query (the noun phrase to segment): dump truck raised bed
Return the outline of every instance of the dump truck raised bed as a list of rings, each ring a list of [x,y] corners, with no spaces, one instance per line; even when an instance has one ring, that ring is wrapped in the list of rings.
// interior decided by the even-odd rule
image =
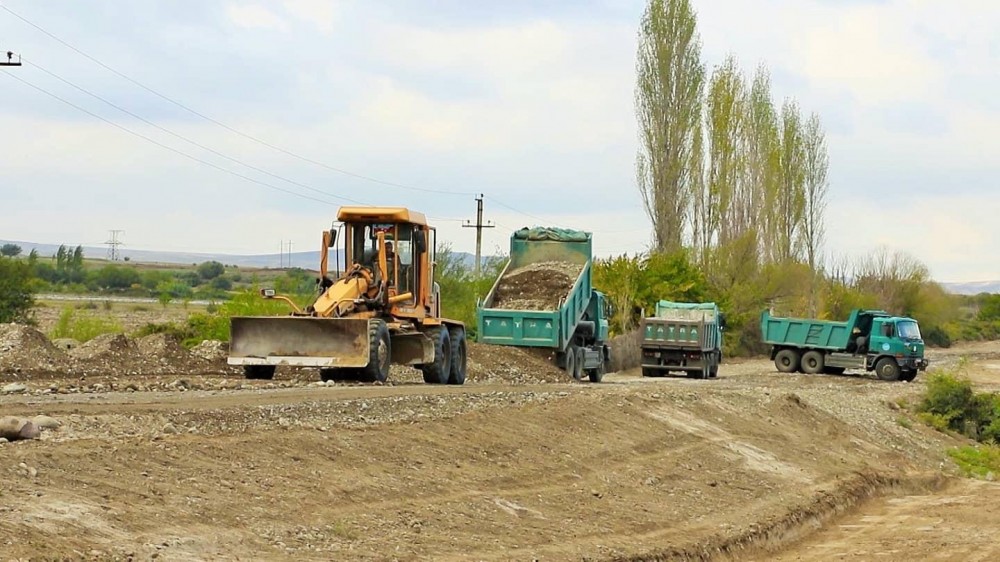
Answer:
[[[893,316],[884,311],[854,309],[846,322],[807,319],[772,317],[770,311],[764,311],[761,316],[761,329],[764,342],[772,346],[771,357],[780,372],[790,372],[841,374],[847,369],[874,371],[879,379],[890,381],[913,381],[918,372],[927,368],[928,362],[924,357],[924,345],[917,321],[911,318]]]
[[[487,295],[477,303],[478,342],[489,344],[553,350],[555,363],[577,381],[586,374],[591,382],[601,382],[609,359],[607,301],[604,294],[592,288],[592,234],[587,232],[552,228],[524,228],[513,233],[510,240],[510,259]]]
[[[685,372],[689,377],[705,379],[717,377],[718,369],[722,356],[722,334],[726,322],[715,303],[684,303],[661,300],[656,304],[654,316],[643,318],[640,328],[641,332],[642,374],[647,377],[667,375],[672,371]]]

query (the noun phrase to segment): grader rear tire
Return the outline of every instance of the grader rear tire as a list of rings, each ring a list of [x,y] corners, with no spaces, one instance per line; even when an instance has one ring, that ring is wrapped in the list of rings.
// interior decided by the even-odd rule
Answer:
[[[467,372],[467,345],[465,331],[462,327],[453,327],[450,331],[451,358],[448,384],[457,385],[461,385],[465,383]]]
[[[434,343],[434,362],[421,366],[424,380],[426,384],[447,384],[449,380],[451,371],[451,358],[452,354],[451,345],[451,340],[448,328],[442,325],[442,326],[431,328],[426,331],[426,335],[431,338]]]

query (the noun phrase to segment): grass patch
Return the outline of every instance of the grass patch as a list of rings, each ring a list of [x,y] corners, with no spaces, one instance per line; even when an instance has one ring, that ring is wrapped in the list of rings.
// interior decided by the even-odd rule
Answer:
[[[992,445],[981,445],[977,446],[967,446],[949,450],[948,454],[966,475],[982,479],[993,480],[1000,472],[1000,446]]]
[[[912,422],[908,417],[904,416],[899,416],[896,420],[897,424],[904,428],[909,430],[913,427]]]
[[[56,324],[49,335],[50,339],[71,338],[81,342],[86,342],[100,335],[111,333],[123,333],[122,326],[114,319],[86,314],[80,314],[71,307],[65,307],[62,311]]]
[[[329,526],[329,528],[332,534],[342,539],[352,541],[356,540],[360,537],[358,533],[344,522],[342,521],[337,521]]]

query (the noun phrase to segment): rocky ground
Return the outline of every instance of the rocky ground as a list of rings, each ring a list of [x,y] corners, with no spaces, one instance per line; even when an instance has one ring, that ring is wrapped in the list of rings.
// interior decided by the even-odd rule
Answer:
[[[865,376],[780,375],[765,361],[725,363],[716,381],[676,377],[645,379],[632,370],[607,375],[603,384],[575,383],[536,355],[498,347],[470,346],[469,381],[460,387],[424,385],[412,368],[393,371],[391,385],[323,384],[309,371],[281,371],[274,381],[246,381],[224,365],[224,348],[209,343],[196,356],[162,337],[139,340],[109,338],[64,352],[26,328],[0,327],[0,414],[37,424],[40,438],[0,443],[0,560],[37,559],[106,560],[667,560],[752,559],[994,559],[996,547],[973,537],[983,515],[995,514],[998,484],[958,479],[943,450],[964,441],[925,428],[900,406],[920,396],[924,375],[912,383],[884,383]],[[934,354],[935,365],[955,365],[968,355],[967,371],[980,387],[1000,389],[1000,344],[982,344]]]

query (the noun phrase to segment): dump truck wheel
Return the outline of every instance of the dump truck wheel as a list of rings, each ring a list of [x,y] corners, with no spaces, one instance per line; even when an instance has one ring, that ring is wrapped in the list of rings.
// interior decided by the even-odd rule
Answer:
[[[576,361],[576,369],[577,373],[575,377],[578,380],[582,380],[585,373],[584,364],[585,366],[585,358],[586,352],[583,347],[575,347]]]
[[[578,380],[576,365],[576,361],[577,357],[574,348],[570,346],[567,350],[565,354],[565,370],[568,375],[577,380]]]
[[[272,365],[246,365],[244,368],[244,375],[246,379],[261,380],[270,380],[274,377],[276,366]]]
[[[890,357],[883,357],[877,361],[875,368],[875,373],[880,380],[889,381],[898,381],[901,375],[901,370],[896,361]]]
[[[643,367],[641,371],[642,371],[642,376],[645,377],[654,377],[658,375],[658,371],[655,369],[651,368]]]
[[[467,371],[467,347],[465,329],[458,327],[450,329],[451,360],[450,365],[450,372],[448,380],[448,384],[461,385],[465,383]]]
[[[450,338],[448,329],[444,325],[427,330],[426,334],[434,343],[435,354],[433,363],[424,365],[421,368],[425,383],[432,384],[447,384],[450,376],[451,352]]]
[[[388,379],[391,363],[391,342],[388,328],[383,320],[372,318],[369,322],[368,333],[370,345],[369,365],[359,370],[360,379],[365,382],[384,382]]]
[[[777,370],[784,373],[791,373],[798,370],[800,361],[800,357],[797,351],[789,349],[785,349],[778,352],[774,360]]]
[[[806,352],[802,357],[801,362],[801,368],[804,373],[809,374],[819,374],[823,372],[825,360],[823,354],[814,350]]]

